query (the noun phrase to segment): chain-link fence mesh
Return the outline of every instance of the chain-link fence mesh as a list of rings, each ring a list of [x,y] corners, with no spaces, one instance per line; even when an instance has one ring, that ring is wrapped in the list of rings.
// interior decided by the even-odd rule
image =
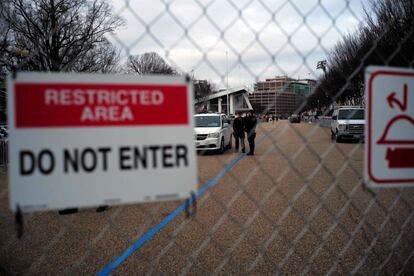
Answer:
[[[248,156],[230,149],[221,154],[202,153],[197,156],[199,190],[193,199],[197,199],[196,211],[189,217],[185,216],[185,203],[180,201],[114,206],[103,212],[85,208],[74,214],[62,215],[54,211],[25,214],[23,238],[16,239],[14,216],[8,206],[7,156],[1,159],[2,173],[0,177],[0,275],[36,274],[64,274],[69,275],[106,273],[123,274],[254,274],[258,275],[279,274],[414,274],[414,195],[412,190],[392,188],[377,190],[368,190],[363,182],[364,144],[354,141],[337,143],[331,139],[330,121],[323,116],[328,113],[330,104],[341,101],[347,105],[364,102],[360,92],[365,88],[354,88],[354,79],[369,64],[371,55],[379,56],[380,64],[389,65],[412,39],[413,25],[399,41],[391,42],[387,51],[380,50],[380,40],[392,26],[385,26],[369,47],[360,52],[358,61],[345,71],[335,70],[335,64],[320,63],[324,73],[316,71],[317,62],[331,54],[335,43],[365,20],[360,2],[354,1],[230,1],[176,1],[154,2],[114,1],[113,13],[123,19],[126,24],[107,38],[120,49],[121,62],[131,55],[155,52],[164,57],[178,72],[192,74],[193,78],[215,80],[217,86],[250,85],[279,74],[296,79],[298,74],[305,74],[304,79],[316,79],[312,92],[327,91],[325,99],[311,97],[294,108],[308,119],[296,125],[286,120],[266,120],[270,110],[274,111],[275,102],[268,100],[258,116],[255,156]],[[334,72],[340,80],[334,92],[322,84]],[[17,69],[25,69],[25,60],[33,54],[29,51],[15,64]],[[414,60],[406,54],[405,66],[412,66]],[[5,154],[7,143],[1,143],[0,151]],[[347,93],[349,89],[358,89],[349,98]],[[318,122],[314,115],[323,117]],[[411,1],[399,1],[410,5]]]

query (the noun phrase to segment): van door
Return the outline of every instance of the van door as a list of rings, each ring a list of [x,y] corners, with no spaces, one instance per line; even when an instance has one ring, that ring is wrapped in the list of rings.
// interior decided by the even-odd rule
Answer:
[[[223,132],[224,140],[224,144],[227,145],[230,143],[231,135],[231,130],[228,118],[224,115],[221,116],[222,120]],[[225,126],[224,128],[224,124],[227,124],[226,128]]]

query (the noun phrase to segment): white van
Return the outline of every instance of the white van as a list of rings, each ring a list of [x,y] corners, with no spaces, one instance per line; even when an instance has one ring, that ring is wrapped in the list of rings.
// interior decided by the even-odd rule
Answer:
[[[220,114],[216,113],[214,114],[198,114],[194,116],[195,122],[195,140],[197,150],[217,150],[222,154],[226,148],[231,148],[232,140],[232,134],[233,130],[228,118],[225,114]]]
[[[365,112],[364,108],[354,106],[348,107],[342,106],[344,107],[337,107],[332,114],[331,129],[331,133],[332,139],[334,139],[338,142],[344,139],[357,139],[362,140],[364,139],[365,119]]]

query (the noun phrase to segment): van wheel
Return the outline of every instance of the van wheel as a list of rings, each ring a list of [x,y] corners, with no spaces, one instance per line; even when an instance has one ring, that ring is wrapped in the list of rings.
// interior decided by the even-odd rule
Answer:
[[[336,135],[336,141],[337,143],[342,141],[342,138],[340,136]]]
[[[223,154],[225,150],[224,143],[224,139],[222,139],[220,145],[219,154]]]

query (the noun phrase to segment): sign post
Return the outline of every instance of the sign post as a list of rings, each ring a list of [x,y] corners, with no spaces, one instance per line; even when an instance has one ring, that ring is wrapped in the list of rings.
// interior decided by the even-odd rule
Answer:
[[[23,212],[42,210],[142,202],[187,198],[197,188],[196,165],[196,157],[194,143],[192,85],[182,77],[87,74],[52,73],[18,73],[15,79],[8,78],[8,114],[10,133],[10,164],[9,168],[10,204],[13,211],[19,206]]]
[[[365,181],[369,187],[414,187],[414,70],[410,69],[370,66],[366,69],[365,76],[367,103],[366,115],[367,121],[365,151]]]

